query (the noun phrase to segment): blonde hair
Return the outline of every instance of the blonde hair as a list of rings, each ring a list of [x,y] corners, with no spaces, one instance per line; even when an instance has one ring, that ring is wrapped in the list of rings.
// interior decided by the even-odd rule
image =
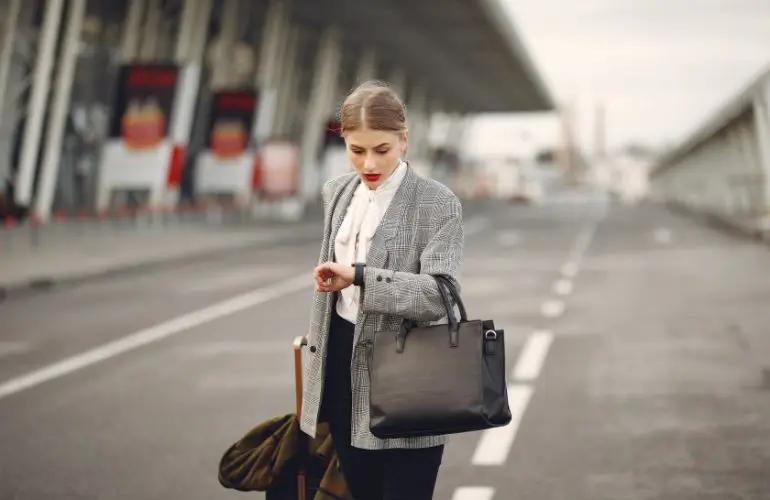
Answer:
[[[341,105],[340,112],[340,130],[341,134],[366,128],[373,130],[395,132],[403,134],[407,132],[406,115],[406,109],[404,103],[398,95],[387,83],[376,80],[371,80],[361,84],[350,93]]]

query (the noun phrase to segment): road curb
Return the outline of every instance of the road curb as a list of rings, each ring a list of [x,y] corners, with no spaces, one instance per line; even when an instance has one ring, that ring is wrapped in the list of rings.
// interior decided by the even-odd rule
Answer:
[[[214,256],[222,256],[232,253],[237,253],[249,249],[263,249],[283,245],[297,245],[316,240],[317,236],[306,236],[286,237],[269,240],[242,242],[226,246],[195,251],[182,254],[162,256],[137,262],[115,265],[114,267],[59,277],[42,275],[22,282],[7,284],[0,283],[0,303],[10,300],[32,296],[62,288],[80,285],[123,275],[177,265],[182,265]]]
[[[743,239],[748,239],[760,242],[770,243],[770,233],[766,230],[760,227],[754,227],[731,218],[727,216],[715,213],[699,212],[682,204],[673,202],[667,202],[664,206],[671,212],[680,215],[692,218],[710,227]]]

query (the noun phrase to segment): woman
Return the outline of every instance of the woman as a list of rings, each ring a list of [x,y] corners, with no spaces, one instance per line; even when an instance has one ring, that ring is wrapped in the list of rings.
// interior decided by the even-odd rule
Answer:
[[[463,255],[462,211],[460,202],[448,188],[435,181],[422,178],[403,159],[407,151],[406,112],[401,99],[387,86],[377,82],[366,82],[346,97],[340,112],[342,136],[355,171],[327,182],[323,188],[325,223],[319,264],[314,270],[316,287],[311,318],[301,420],[301,430],[314,437],[318,421],[328,422],[342,471],[355,500],[431,500],[447,437],[442,436],[378,439],[369,432],[369,378],[366,364],[374,333],[396,329],[405,318],[422,322],[438,321],[447,314],[432,274],[449,275],[459,289],[457,278]]]

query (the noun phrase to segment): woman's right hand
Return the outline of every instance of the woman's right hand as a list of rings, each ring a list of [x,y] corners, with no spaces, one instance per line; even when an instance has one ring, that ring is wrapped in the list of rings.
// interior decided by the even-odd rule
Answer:
[[[322,292],[337,292],[351,285],[353,280],[353,268],[344,266],[335,262],[327,262],[316,267],[313,272],[316,283],[316,290]]]

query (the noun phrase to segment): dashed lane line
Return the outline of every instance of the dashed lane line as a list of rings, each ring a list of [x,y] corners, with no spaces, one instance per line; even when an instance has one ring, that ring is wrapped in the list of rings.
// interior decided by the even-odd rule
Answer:
[[[508,425],[484,430],[475,450],[471,461],[474,466],[499,466],[505,463],[518,431],[520,424],[533,393],[532,385],[513,384],[508,387],[508,397],[512,415],[512,420]]]
[[[531,382],[537,379],[541,372],[554,337],[550,331],[542,330],[537,331],[530,335],[524,345],[511,375],[511,379],[515,382]]]
[[[472,486],[470,487],[461,487],[456,489],[451,500],[492,500],[495,493],[495,489],[490,487],[478,486]]]

